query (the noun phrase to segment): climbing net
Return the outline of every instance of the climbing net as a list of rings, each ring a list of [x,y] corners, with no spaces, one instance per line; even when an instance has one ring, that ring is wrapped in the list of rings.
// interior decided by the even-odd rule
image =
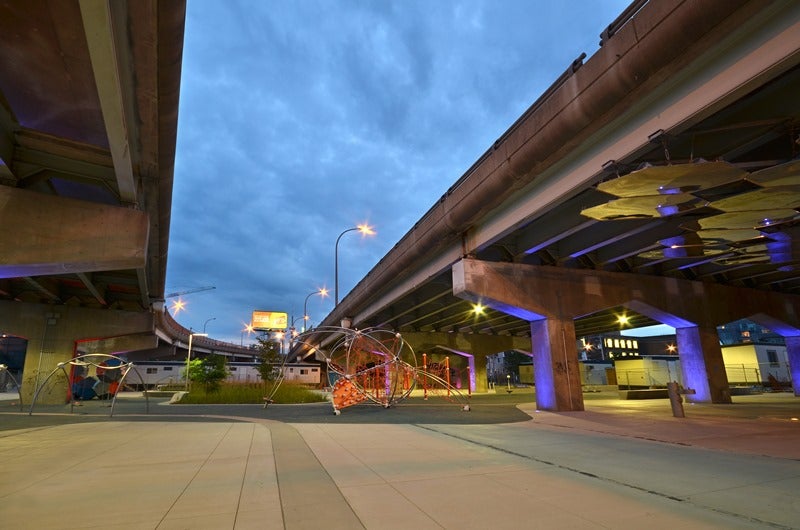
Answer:
[[[328,340],[320,341],[331,345],[324,350],[317,350],[324,354],[326,363],[334,413],[338,415],[342,409],[364,402],[372,403],[387,408],[409,397],[414,389],[422,384],[426,390],[438,390],[452,402],[456,402],[465,410],[469,410],[467,398],[446,379],[418,367],[414,351],[402,338],[401,334],[382,329],[372,328],[362,330],[334,327],[325,327],[312,330],[316,338],[320,333],[328,335]]]

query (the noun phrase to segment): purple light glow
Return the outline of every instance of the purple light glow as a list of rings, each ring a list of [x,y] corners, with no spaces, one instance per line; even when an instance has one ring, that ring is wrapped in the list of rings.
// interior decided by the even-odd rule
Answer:
[[[674,328],[684,328],[696,326],[696,323],[684,319],[638,300],[633,300],[623,305],[636,312],[658,321]]]
[[[792,376],[794,395],[800,397],[800,335],[795,336],[789,336],[785,337],[785,341],[788,360]]]
[[[542,410],[558,410],[555,389],[555,377],[551,361],[551,347],[547,320],[539,320],[531,323],[532,358],[533,359],[537,409]]]
[[[677,347],[680,354],[680,362],[684,386],[695,391],[695,395],[687,395],[687,400],[693,402],[711,402],[711,395],[699,331],[698,327],[676,328]]]
[[[476,379],[475,364],[474,355],[448,347],[437,345],[437,347],[450,352],[456,355],[466,358],[468,363],[469,371],[469,384],[471,393],[476,391]]]
[[[535,312],[493,300],[482,300],[483,305],[512,316],[528,321],[538,321],[546,318],[546,316]]]
[[[792,261],[793,257],[792,252],[792,241],[790,236],[783,232],[776,232],[765,236],[773,241],[766,243],[767,250],[771,263],[784,263]]]
[[[787,340],[792,337],[800,336],[800,329],[795,327],[775,318],[760,312],[759,314],[751,315],[748,319],[765,327],[773,331]]]
[[[659,205],[656,209],[662,217],[667,217],[679,213],[680,209],[679,205]]]

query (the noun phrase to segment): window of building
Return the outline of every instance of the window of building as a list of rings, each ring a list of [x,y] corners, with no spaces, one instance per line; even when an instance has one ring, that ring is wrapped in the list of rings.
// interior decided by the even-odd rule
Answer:
[[[174,369],[170,366],[168,366],[163,368],[163,371],[171,371]]]
[[[778,366],[779,364],[778,358],[776,350],[767,350],[766,352],[768,361],[771,365],[772,366]]]
[[[312,373],[314,373],[318,372],[318,368],[313,368],[311,369]]]
[[[158,369],[154,367],[149,367],[146,369],[146,373],[149,374],[156,374],[158,371]]]
[[[233,372],[237,371],[237,367],[231,367],[229,368],[231,372]]]
[[[300,374],[302,375],[306,375],[308,374],[308,370],[306,369],[300,369]]]

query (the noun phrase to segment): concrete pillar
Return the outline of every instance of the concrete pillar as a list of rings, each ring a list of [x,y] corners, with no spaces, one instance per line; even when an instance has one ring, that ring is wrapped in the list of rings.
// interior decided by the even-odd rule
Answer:
[[[153,338],[152,332],[154,327],[153,316],[149,311],[133,312],[86,308],[65,305],[55,306],[9,301],[0,301],[0,321],[5,332],[27,338],[28,344],[21,383],[23,403],[30,404],[35,391],[61,362],[69,361],[75,355],[78,344],[87,349],[92,347],[88,340],[95,341],[103,337],[118,337],[135,334],[147,335]],[[59,370],[51,379],[44,391],[39,394],[38,404],[63,404],[67,394],[66,382]],[[116,347],[126,345],[120,340],[112,340],[106,343],[108,350],[95,352],[106,353],[121,351]],[[129,346],[142,345],[140,341],[135,340],[125,343]]]
[[[484,393],[488,392],[487,359],[487,354],[481,353],[475,353],[472,359],[470,370],[475,372],[470,375],[475,384],[475,385],[471,392]]]
[[[542,410],[559,411],[584,411],[580,372],[577,351],[575,347],[576,338],[573,319],[548,318],[531,322],[531,328],[537,408]]]
[[[686,388],[694,389],[695,394],[686,394],[687,401],[699,403],[731,403],[731,398],[717,331],[715,327],[687,327],[676,329],[676,336],[684,384]]]
[[[800,397],[800,336],[786,336],[785,339],[786,348],[794,393],[794,395]]]

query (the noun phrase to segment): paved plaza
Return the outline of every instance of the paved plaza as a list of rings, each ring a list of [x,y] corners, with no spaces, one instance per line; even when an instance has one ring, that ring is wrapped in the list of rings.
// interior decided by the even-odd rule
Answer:
[[[800,399],[788,393],[736,396],[732,405],[686,405],[686,418],[672,418],[668,400],[620,401],[615,394],[586,394],[586,412],[536,412],[532,394],[516,391],[511,395],[475,395],[469,413],[444,401],[412,399],[388,410],[372,406],[353,406],[335,417],[329,404],[291,405],[219,405],[215,406],[169,405],[152,399],[147,412],[142,398],[119,399],[110,418],[108,403],[92,401],[80,407],[40,406],[30,416],[10,395],[0,402],[0,528],[93,529],[329,529],[644,528],[800,528]]]

